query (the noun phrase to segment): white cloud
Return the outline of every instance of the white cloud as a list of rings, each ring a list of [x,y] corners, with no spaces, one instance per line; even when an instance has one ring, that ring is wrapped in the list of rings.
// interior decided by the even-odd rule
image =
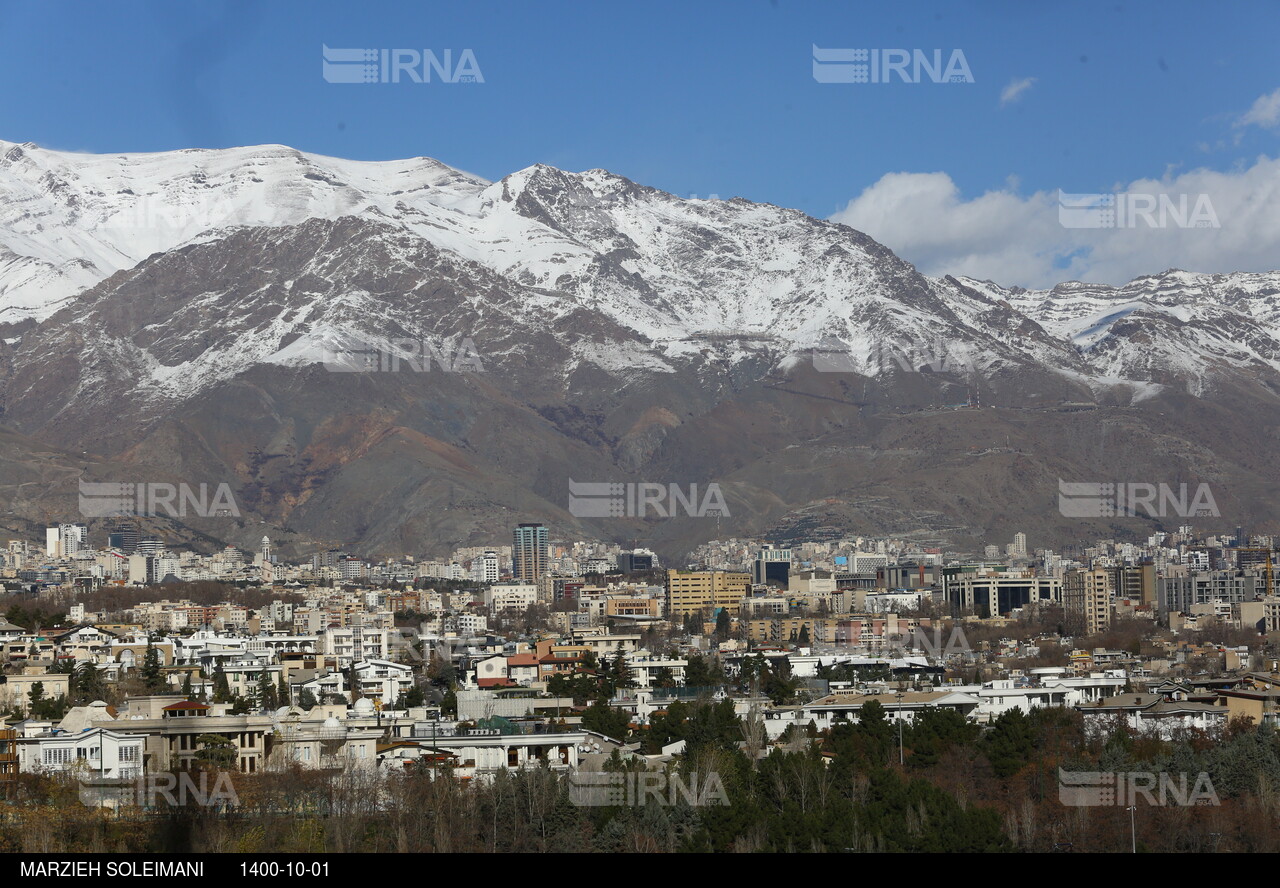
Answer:
[[[1036,78],[1032,77],[1017,79],[1011,82],[1003,88],[1000,97],[1000,106],[1003,107],[1017,100],[1036,83]]]
[[[929,275],[959,274],[1009,285],[1043,288],[1070,279],[1119,284],[1138,276],[1175,268],[1201,272],[1260,271],[1280,268],[1280,159],[1260,157],[1250,166],[1226,172],[1202,169],[1131,182],[1113,189],[1133,195],[1166,195],[1175,203],[1186,194],[1188,211],[1195,207],[1199,195],[1205,195],[1221,227],[1217,228],[1178,227],[1175,215],[1166,216],[1166,227],[1152,227],[1139,218],[1131,228],[1066,228],[1059,222],[1057,190],[1022,196],[1011,185],[965,201],[947,173],[895,173],[885,175],[831,218],[871,235]]]
[[[1250,109],[1238,118],[1234,124],[1238,127],[1256,125],[1266,128],[1275,127],[1280,121],[1280,88],[1271,93],[1261,96],[1254,102]]]

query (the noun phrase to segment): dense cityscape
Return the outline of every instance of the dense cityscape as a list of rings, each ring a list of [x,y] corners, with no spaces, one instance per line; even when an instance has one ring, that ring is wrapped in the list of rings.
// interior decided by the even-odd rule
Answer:
[[[0,0],[0,49],[12,83],[0,108],[0,870],[17,879],[370,880],[391,864],[433,877],[458,854],[714,854],[717,875],[770,854],[1056,854],[1096,880],[1096,855],[1178,854],[1178,864],[1280,850],[1280,91],[1274,44],[1280,9],[1247,0],[857,3],[790,0],[612,3],[263,0]]]
[[[25,823],[24,799],[72,785],[84,830],[94,810],[111,825],[195,806],[210,837],[241,822],[219,819],[274,781],[300,780],[296,793],[352,813],[359,798],[393,797],[407,774],[480,796],[537,776],[563,781],[563,796],[592,816],[635,801],[635,773],[656,781],[649,807],[692,812],[682,830],[614,819],[627,839],[681,847],[788,849],[798,837],[734,835],[716,809],[741,802],[742,770],[797,767],[815,754],[828,781],[836,763],[865,758],[889,780],[926,781],[950,818],[965,810],[966,830],[927,839],[861,826],[849,836],[913,847],[1049,849],[1064,842],[1099,849],[1116,836],[1063,814],[1048,822],[1015,825],[1000,802],[973,788],[938,789],[936,771],[966,748],[1003,780],[1047,780],[1055,802],[1096,744],[1104,757],[1135,742],[1186,753],[1274,728],[1280,680],[1273,540],[1242,531],[1199,533],[1189,524],[1139,543],[1102,540],[1070,556],[1031,547],[1025,534],[977,554],[949,553],[897,539],[856,538],[779,546],[738,539],[703,544],[681,565],[661,565],[653,552],[582,540],[555,540],[541,524],[518,524],[509,545],[456,549],[447,560],[371,560],[329,549],[300,564],[281,561],[265,537],[258,552],[176,553],[129,521],[113,521],[95,538],[81,522],[49,526],[44,541],[9,540],[1,574],[6,590],[0,704],[7,714],[0,760],[12,822]],[[1208,769],[1193,810],[1244,805],[1254,791],[1228,771]],[[58,848],[59,837],[26,830],[0,834],[19,851]],[[1058,741],[1076,731],[1080,749],[1044,747],[1044,733]],[[358,794],[335,801],[333,782],[357,781]],[[1262,840],[1243,825],[1229,839],[1244,848]],[[525,842],[528,823],[488,842]],[[1153,822],[1141,837],[1154,848],[1164,843]],[[263,849],[288,850],[278,837],[258,839]],[[804,843],[831,840],[812,823]],[[270,805],[261,817],[298,815]],[[776,815],[796,802],[783,791]]]

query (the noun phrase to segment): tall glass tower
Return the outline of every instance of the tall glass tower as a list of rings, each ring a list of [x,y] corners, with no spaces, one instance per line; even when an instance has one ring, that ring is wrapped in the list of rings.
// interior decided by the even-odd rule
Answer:
[[[537,582],[546,571],[548,546],[547,541],[547,531],[544,525],[533,523],[521,523],[515,529],[513,535],[513,575],[516,580],[530,583]]]

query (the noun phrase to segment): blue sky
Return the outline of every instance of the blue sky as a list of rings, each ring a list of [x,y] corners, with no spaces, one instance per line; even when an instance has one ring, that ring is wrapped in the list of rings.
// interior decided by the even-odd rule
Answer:
[[[872,3],[747,0],[684,3],[516,2],[309,2],[43,2],[0,2],[0,63],[9,86],[0,102],[0,138],[61,149],[105,152],[283,143],[308,151],[368,160],[426,155],[492,179],[539,161],[572,170],[602,167],[679,195],[741,196],[844,219],[878,237],[929,271],[1000,272],[1031,284],[1050,270],[1073,271],[1076,252],[1094,256],[1095,244],[1065,240],[1017,245],[1024,252],[1048,252],[1040,264],[1011,263],[993,243],[970,243],[953,232],[989,219],[974,203],[994,193],[1038,212],[1047,193],[1108,191],[1147,179],[1176,184],[1195,170],[1240,178],[1273,156],[1280,131],[1265,97],[1280,91],[1280,6],[1268,3]],[[485,83],[332,84],[321,77],[321,46],[473,50]],[[812,45],[830,48],[962,49],[974,83],[831,84],[814,81]],[[1237,267],[1266,260],[1255,218],[1246,244],[1202,249],[1201,265],[1230,255]],[[1139,256],[1137,267],[1185,252],[1172,235],[1166,250]],[[921,188],[935,192],[923,216],[911,204]],[[1091,259],[1100,276],[1129,273]],[[1019,81],[1028,85],[1010,101],[1000,96]]]

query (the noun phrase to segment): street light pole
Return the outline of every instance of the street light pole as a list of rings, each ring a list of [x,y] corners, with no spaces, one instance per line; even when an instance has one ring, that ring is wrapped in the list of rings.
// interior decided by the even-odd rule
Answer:
[[[1131,852],[1136,854],[1136,830],[1135,817],[1136,807],[1135,805],[1127,806],[1131,816]]]

